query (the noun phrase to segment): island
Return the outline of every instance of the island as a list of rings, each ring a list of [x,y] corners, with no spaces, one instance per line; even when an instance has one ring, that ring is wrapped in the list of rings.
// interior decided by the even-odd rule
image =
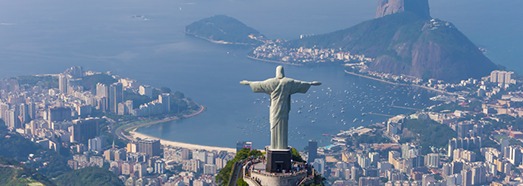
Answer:
[[[225,15],[217,15],[211,17],[202,19],[186,26],[185,31],[186,35],[191,36],[209,41],[213,43],[219,44],[230,45],[257,46],[261,44],[265,37],[258,31],[248,26],[236,19]]]

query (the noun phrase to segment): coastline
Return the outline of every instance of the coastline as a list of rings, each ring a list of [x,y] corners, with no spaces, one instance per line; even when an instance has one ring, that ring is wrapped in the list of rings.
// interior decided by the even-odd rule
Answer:
[[[248,58],[252,60],[264,62],[266,62],[280,64],[284,65],[299,66],[303,66],[302,64],[298,64],[289,62],[278,61],[276,60],[262,59],[258,58],[248,55],[247,54],[247,58]]]
[[[121,127],[117,129],[117,136],[127,141],[135,141],[137,137],[142,139],[146,138],[153,139],[158,139],[162,145],[180,148],[185,148],[195,150],[201,149],[211,151],[215,150],[220,151],[225,151],[235,153],[236,149],[232,148],[224,147],[209,146],[194,144],[172,141],[152,136],[137,132],[136,131],[138,128],[148,126],[169,122],[192,117],[199,115],[205,111],[205,106],[199,105],[200,109],[192,113],[184,115],[181,117],[169,117],[159,120],[155,120],[148,122],[138,124],[134,124],[130,123]],[[129,132],[129,135],[126,135],[125,132]]]
[[[160,138],[147,135],[135,131],[136,129],[130,132],[130,137],[131,135],[133,139],[139,138],[144,139],[144,138],[153,139],[158,139],[162,145],[180,148],[184,148],[192,150],[200,150],[215,151],[213,150],[220,151],[226,151],[230,153],[235,153],[236,149],[232,148],[224,147],[209,146],[194,144],[179,142],[167,140]]]
[[[360,74],[354,72],[350,72],[350,71],[345,70],[344,69],[345,73],[356,76],[369,79],[377,81],[384,83],[385,83],[393,85],[402,86],[406,86],[406,84],[403,84],[392,82],[385,80],[374,77],[369,76]]]
[[[453,96],[457,95],[457,94],[444,91],[433,88],[420,85],[408,84],[391,82],[383,79],[381,79],[374,77],[357,73],[344,70],[346,74],[348,74],[360,77],[385,83],[398,86],[410,86],[424,89],[430,91],[437,92],[442,94],[453,95]]]
[[[195,38],[202,39],[215,44],[224,45],[231,45],[248,46],[255,46],[254,44],[244,43],[239,43],[231,42],[220,40],[214,40],[204,37],[191,33],[187,32],[185,32],[186,35],[191,36]]]

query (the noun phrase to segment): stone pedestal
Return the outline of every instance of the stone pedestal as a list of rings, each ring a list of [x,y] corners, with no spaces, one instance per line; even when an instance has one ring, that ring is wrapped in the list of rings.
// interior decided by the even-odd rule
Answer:
[[[272,149],[266,148],[267,163],[266,164],[266,171],[272,173],[290,172],[292,168],[291,160],[292,158],[291,149]]]

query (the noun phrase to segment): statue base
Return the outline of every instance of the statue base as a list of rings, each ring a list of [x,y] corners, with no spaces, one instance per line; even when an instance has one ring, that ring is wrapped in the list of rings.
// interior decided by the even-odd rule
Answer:
[[[267,159],[266,168],[266,172],[275,173],[290,172],[292,168],[291,160],[292,158],[291,149],[270,149],[266,146],[266,153]]]

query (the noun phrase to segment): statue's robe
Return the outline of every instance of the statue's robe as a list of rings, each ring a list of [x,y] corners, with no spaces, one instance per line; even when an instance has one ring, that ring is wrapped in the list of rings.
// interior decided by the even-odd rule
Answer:
[[[288,149],[288,123],[291,100],[291,95],[297,93],[306,93],[311,85],[309,82],[300,81],[289,78],[284,77],[282,78],[271,78],[264,81],[250,82],[250,86],[253,92],[260,93],[265,93],[270,95],[271,102],[270,109],[271,140],[270,149]]]

